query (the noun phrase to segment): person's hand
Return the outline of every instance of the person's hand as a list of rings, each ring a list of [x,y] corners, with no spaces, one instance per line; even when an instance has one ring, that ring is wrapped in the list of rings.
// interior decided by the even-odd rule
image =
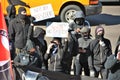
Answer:
[[[80,48],[79,51],[81,53],[86,53],[86,49]]]
[[[50,43],[48,47],[47,52],[48,54],[50,51],[50,50],[54,44],[55,43]]]
[[[117,60],[120,60],[120,50],[117,54]]]
[[[31,16],[30,19],[31,23],[32,23],[36,20],[35,17]]]
[[[105,43],[104,42],[100,40],[99,43],[101,46],[105,46]]]

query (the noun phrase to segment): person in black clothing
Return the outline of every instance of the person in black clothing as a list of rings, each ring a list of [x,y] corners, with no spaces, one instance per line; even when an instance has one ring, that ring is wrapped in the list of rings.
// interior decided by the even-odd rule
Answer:
[[[112,53],[111,47],[111,43],[110,40],[109,40],[105,38],[104,37],[104,32],[105,34],[104,28],[100,25],[96,27],[95,32],[95,36],[96,38],[95,39],[91,41],[89,47],[91,48],[89,48],[91,53],[88,59],[88,62],[90,70],[90,76],[98,77],[100,72],[101,76],[101,78],[106,79],[107,79],[108,74],[108,70],[106,69],[104,65],[107,59],[107,57],[109,57]]]
[[[8,28],[9,26],[9,25],[12,19],[13,20],[15,18],[16,14],[16,10],[14,5],[10,5],[6,8],[7,14],[6,18],[5,16],[5,20],[6,22]],[[10,50],[11,56],[11,60],[13,60],[15,56],[15,52],[14,43],[15,42],[9,41]]]
[[[44,56],[46,52],[47,48],[47,43],[45,39],[44,38],[46,33],[45,30],[39,27],[36,27],[34,31],[33,32],[33,40],[31,41],[33,41],[40,56],[42,61],[43,61],[43,67],[45,67],[45,69],[48,69],[48,64],[47,60],[44,59]]]
[[[77,66],[77,63],[75,63],[75,59],[76,53],[78,53],[78,44],[76,43],[78,43],[77,39],[81,37],[81,31],[80,33],[81,28],[86,27],[88,27],[89,31],[89,35],[91,31],[90,24],[86,19],[85,21],[85,16],[83,12],[81,11],[77,11],[72,14],[72,19],[69,23],[70,30],[69,28],[70,31],[69,32],[71,36],[68,38],[70,38],[70,42],[69,40],[70,44],[68,42],[68,46],[69,44],[71,46],[70,50],[72,50],[67,52],[70,52],[70,54],[74,54],[75,55],[71,57],[73,57],[72,62],[73,65],[72,66],[74,70],[75,74],[76,72],[75,73],[75,68],[74,68],[76,64]],[[72,48],[72,46],[75,44],[77,44],[77,46],[75,46]],[[67,49],[69,50],[69,48]]]
[[[14,61],[14,65],[15,64],[18,66],[23,66],[27,65],[28,66],[34,66],[40,68],[41,68],[42,65],[40,57],[39,57],[37,52],[36,54],[37,51],[34,44],[31,40],[27,40],[26,46],[25,47],[23,51],[15,57]]]
[[[69,74],[70,74],[70,73],[72,69],[73,67],[74,69],[74,57],[77,55],[78,51],[78,40],[77,39],[82,36],[78,33],[80,33],[80,26],[77,25],[75,28],[72,28],[71,24],[70,26],[69,24],[68,36],[67,40],[68,38],[68,43],[67,50],[65,51],[67,55],[66,58],[67,58],[66,63],[68,63],[63,65],[66,65],[66,73]],[[63,43],[64,43],[64,42],[63,41]],[[73,65],[72,66],[72,64],[73,64]]]
[[[13,19],[15,18],[16,14],[16,10],[14,5],[10,5],[6,8],[7,14],[7,16],[5,18],[7,26],[8,28],[9,26],[9,22]]]
[[[80,38],[78,38],[79,51],[76,57],[75,58],[75,75],[81,75],[82,73],[82,68],[84,68],[84,72],[86,76],[89,76],[90,72],[88,64],[88,55],[90,52],[88,48],[89,44],[92,40],[90,37],[89,32],[89,28],[88,27],[84,27],[81,29],[81,33],[82,37]]]
[[[110,57],[109,56],[105,64],[105,68],[110,70],[109,77],[108,75],[108,80],[120,80],[120,40],[119,40],[115,49],[114,55],[113,53]]]
[[[72,26],[72,29],[76,28],[76,26],[80,26],[80,28],[84,27],[88,27],[89,29],[89,34],[91,32],[90,25],[90,24],[85,18],[85,16],[83,12],[81,11],[77,11],[73,13],[72,16],[72,21],[69,22],[69,25]]]
[[[37,52],[36,54],[37,51],[34,44],[31,40],[27,40],[26,46],[25,47],[23,51],[16,56],[13,62],[13,64],[16,76],[16,79],[21,80],[25,80],[23,79],[22,79],[28,69],[26,68],[31,66],[34,67],[41,68],[42,67],[42,63],[40,58],[38,54]]]
[[[15,48],[15,52],[16,54],[20,53],[25,46],[26,44],[26,42],[28,38],[28,34],[30,34],[32,33],[29,33],[29,29],[31,22],[29,18],[26,14],[26,9],[24,7],[20,7],[18,10],[18,14],[15,19],[14,19],[10,22],[8,32],[9,30],[9,37],[12,42],[14,42]]]

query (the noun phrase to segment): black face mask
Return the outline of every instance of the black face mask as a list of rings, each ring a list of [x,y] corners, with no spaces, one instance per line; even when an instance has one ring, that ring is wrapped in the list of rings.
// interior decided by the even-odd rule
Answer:
[[[25,19],[26,17],[26,15],[19,14],[19,18],[21,19]]]
[[[100,35],[96,35],[96,38],[100,40],[103,40],[103,36],[105,35],[102,34]]]

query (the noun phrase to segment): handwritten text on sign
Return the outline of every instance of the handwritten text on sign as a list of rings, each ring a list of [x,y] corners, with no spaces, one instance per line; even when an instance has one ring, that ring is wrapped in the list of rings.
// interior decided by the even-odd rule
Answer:
[[[51,18],[55,17],[54,12],[52,8],[52,5],[51,4],[47,4],[45,5],[39,6],[32,8],[30,8],[31,16],[35,17],[36,21],[39,21]]]
[[[68,27],[69,29],[68,23],[62,22],[53,22],[53,23],[49,25],[46,29],[46,36],[49,37],[68,37]]]

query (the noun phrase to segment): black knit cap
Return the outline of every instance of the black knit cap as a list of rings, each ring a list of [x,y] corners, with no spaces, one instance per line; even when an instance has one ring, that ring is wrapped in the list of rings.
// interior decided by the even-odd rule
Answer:
[[[25,11],[26,13],[26,9],[24,7],[20,7],[18,10],[18,14],[21,14],[22,11]]]

